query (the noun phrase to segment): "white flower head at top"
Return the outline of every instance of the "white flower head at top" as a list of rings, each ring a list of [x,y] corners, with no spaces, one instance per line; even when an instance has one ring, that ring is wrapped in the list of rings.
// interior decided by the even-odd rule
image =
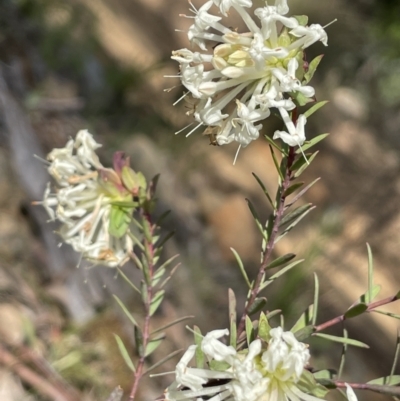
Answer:
[[[321,399],[306,393],[299,388],[298,384],[308,363],[310,356],[307,346],[297,340],[291,332],[284,332],[282,328],[278,327],[270,330],[270,339],[267,344],[260,339],[256,339],[250,343],[247,350],[237,351],[231,346],[227,346],[219,339],[228,334],[228,330],[216,330],[209,333],[204,337],[200,347],[208,362],[207,367],[197,368],[187,366],[196,353],[196,346],[191,346],[185,353],[176,367],[175,380],[165,391],[165,400],[170,401],[194,401],[205,399],[216,401],[266,401],[270,400],[279,401],[321,401]],[[223,363],[225,367],[221,369]]]
[[[188,37],[192,45],[200,48],[200,52],[182,49],[173,52],[172,58],[180,64],[180,72],[178,76],[186,90],[182,98],[190,98],[194,109],[186,114],[194,115],[194,125],[186,136],[201,128],[210,133],[211,128],[217,144],[221,145],[236,142],[243,148],[257,138],[262,127],[261,121],[266,119],[270,114],[270,109],[278,110],[286,124],[288,120],[285,115],[297,105],[303,105],[314,100],[315,89],[307,84],[311,76],[306,76],[308,65],[305,61],[305,49],[319,41],[327,46],[327,36],[324,28],[317,24],[307,25],[307,17],[288,17],[289,8],[287,0],[275,0],[274,6],[266,4],[252,12],[253,0],[210,0],[197,10],[191,2],[191,10],[195,16],[185,16],[192,19],[193,23],[188,31]],[[299,123],[293,122],[286,126],[288,135],[280,134],[278,137],[291,146],[300,146],[304,141],[303,132],[305,117]],[[230,28],[231,24],[226,20],[233,12],[240,16],[245,27],[242,33],[238,28]],[[213,15],[213,9],[220,13]],[[295,128],[297,135],[294,139]]]
[[[114,156],[114,169],[104,168],[95,152],[101,145],[96,142],[91,134],[86,130],[80,130],[74,139],[70,139],[65,147],[51,151],[47,157],[49,174],[53,177],[56,183],[55,191],[51,190],[50,183],[46,188],[43,201],[35,203],[43,205],[52,220],[59,220],[62,224],[58,232],[64,242],[72,246],[74,250],[82,254],[82,258],[96,265],[98,264],[114,267],[122,265],[128,260],[133,244],[129,230],[129,214],[134,208],[113,207],[114,202],[132,202],[134,196],[138,190],[132,183],[137,176],[129,167],[129,159],[124,156],[122,152],[116,152]]]

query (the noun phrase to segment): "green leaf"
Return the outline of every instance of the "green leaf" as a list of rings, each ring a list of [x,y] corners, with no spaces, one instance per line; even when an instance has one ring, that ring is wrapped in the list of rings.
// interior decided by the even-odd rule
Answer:
[[[313,372],[313,375],[315,379],[324,379],[333,380],[336,374],[336,371],[332,369],[325,369],[319,371]]]
[[[315,151],[308,159],[308,163],[304,163],[302,167],[301,167],[295,172],[294,177],[294,178],[298,178],[309,166],[315,158],[319,152],[320,151]]]
[[[115,340],[116,338],[117,345],[122,356],[126,364],[131,371],[134,372],[136,371],[135,367],[123,342],[121,338],[118,335],[114,334]]]
[[[258,331],[258,337],[259,337],[263,340],[268,343],[271,338],[270,333],[271,327],[268,320],[267,316],[262,312],[261,312],[259,320]]]
[[[312,319],[312,325],[315,326],[316,324],[318,312],[319,296],[319,281],[318,277],[316,273],[314,273],[314,307]]]
[[[248,312],[249,315],[252,315],[264,309],[267,303],[267,299],[263,297],[259,297],[261,298],[256,298],[251,306],[249,307]]]
[[[318,383],[316,381],[312,373],[305,369],[304,369],[299,381],[295,384],[303,393],[310,394],[320,399],[324,399],[328,391],[325,387]]]
[[[315,72],[323,57],[323,55],[320,55],[315,58],[309,63],[308,70],[305,74],[304,76],[303,85],[309,83],[311,80]]]
[[[340,379],[342,375],[344,368],[346,360],[347,351],[348,347],[348,344],[343,344],[340,362],[338,373],[338,379]],[[346,329],[344,327],[343,330],[343,336],[344,338],[348,338],[348,333]]]
[[[301,315],[294,325],[290,330],[293,334],[304,328],[308,326],[312,325],[314,309],[314,305],[310,305]]]
[[[276,310],[272,311],[268,313],[267,313],[266,317],[268,320],[268,321],[274,317],[274,316],[278,315],[283,311],[281,310]]]
[[[300,216],[311,209],[313,205],[310,203],[303,205],[296,208],[292,211],[286,214],[282,219],[279,225],[280,228],[286,224],[290,224]]]
[[[234,248],[230,248],[233,253],[235,257],[241,272],[249,288],[251,288],[251,284],[248,277],[246,272],[242,261],[239,255],[235,249]]]
[[[181,349],[173,352],[167,356],[159,360],[145,371],[144,375],[146,375],[150,372],[156,368],[160,366],[181,352],[182,352],[182,349]]]
[[[307,118],[308,118],[317,111],[321,108],[328,103],[330,102],[328,101],[321,101],[319,102],[318,102],[308,109],[304,114]],[[326,134],[325,134],[326,136],[328,135]]]
[[[124,279],[136,292],[140,293],[140,291],[133,283],[125,274],[118,266],[117,269],[118,272]]]
[[[375,379],[367,382],[367,384],[378,385],[387,385],[394,386],[400,384],[400,375],[396,375],[392,376],[388,376]]]
[[[248,345],[255,339],[255,336],[253,324],[249,316],[246,316],[245,324],[246,336],[247,341]]]
[[[315,101],[314,99],[306,96],[301,92],[297,91],[299,92],[291,92],[290,95],[297,105],[301,107],[302,106],[304,106]]]
[[[150,316],[152,316],[156,311],[160,305],[163,300],[165,293],[165,291],[163,290],[159,290],[154,296],[150,304]]]
[[[373,299],[373,285],[374,287],[373,280],[374,270],[373,257],[370,245],[367,242],[368,262],[368,290],[366,294],[366,303],[369,304]]]
[[[318,178],[313,181],[307,186],[300,191],[290,202],[285,205],[285,210],[289,208],[302,196],[317,182],[321,179],[319,178]]]
[[[381,286],[377,284],[372,286],[372,292],[369,297],[371,301],[370,302],[377,297],[377,296],[380,292],[381,288]],[[359,298],[357,303],[369,303],[367,302],[368,296],[368,290],[367,293],[364,294]]]
[[[290,169],[292,171],[296,171],[305,165],[307,165],[309,162],[309,157],[311,157],[312,153],[309,153],[305,154],[301,153],[301,155],[295,161],[292,165]],[[298,150],[302,151],[301,150],[300,147]]]
[[[293,15],[295,16],[291,16],[293,17],[298,21],[299,25],[304,26],[306,26],[308,22],[308,16],[306,15]]]
[[[399,314],[395,314],[391,312],[382,311],[380,310],[374,309],[370,311],[376,313],[380,314],[397,319],[400,319],[400,315]]]
[[[201,369],[204,368],[205,362],[205,356],[202,350],[201,349],[201,344],[204,337],[203,337],[200,329],[198,326],[194,326],[194,341],[197,346],[195,353],[196,367]]]
[[[353,318],[362,314],[368,309],[368,305],[367,305],[363,303],[359,303],[351,307],[345,312],[344,317],[347,319]]]
[[[190,315],[189,315],[177,319],[158,328],[151,333],[151,335],[153,335],[159,332],[163,331],[168,328],[173,326],[186,320],[192,319],[196,316]]]
[[[237,306],[236,302],[236,298],[235,294],[233,290],[229,288],[228,290],[229,310],[230,332],[230,345],[234,347],[236,350],[237,340],[237,317],[236,306]]]
[[[277,159],[273,149],[271,145],[269,146],[270,150],[273,160],[274,164],[282,182],[284,181],[284,177],[281,170],[280,165]]]
[[[260,286],[260,291],[264,289],[271,284],[278,278],[285,274],[286,273],[296,266],[304,261],[304,259],[303,259],[292,262],[291,264],[290,264],[286,266],[273,275]]]
[[[393,361],[390,375],[393,376],[397,366],[398,361],[400,354],[400,333],[399,331],[397,335],[396,348],[395,353]]]
[[[230,368],[230,366],[228,362],[222,361],[211,360],[209,364],[211,370],[216,371],[224,372]],[[226,374],[223,376],[226,377]]]
[[[163,267],[159,268],[155,271],[152,281],[152,287],[155,287],[158,283],[163,277],[166,272],[165,268],[161,268]]]
[[[296,255],[291,253],[289,253],[285,255],[279,257],[273,261],[268,265],[267,264],[266,270],[275,268],[276,267],[280,266],[287,263],[291,260],[296,257]]]
[[[282,148],[271,138],[267,135],[264,135],[264,136],[271,146],[275,147],[281,154],[285,154],[286,157],[287,155]]]
[[[134,336],[137,353],[138,353],[141,358],[144,354],[143,341],[143,337],[141,329],[137,326],[134,326]]]
[[[132,315],[128,310],[124,304],[118,297],[119,296],[113,295],[114,298],[117,302],[125,314],[127,316],[134,326],[138,326],[137,322],[136,321]]]
[[[145,357],[149,356],[152,353],[158,348],[162,341],[163,340],[165,339],[165,335],[162,336],[162,337],[155,339],[150,340],[147,345],[146,348],[145,353]]]
[[[292,230],[308,213],[314,209],[315,209],[315,205],[305,212],[300,216],[283,231],[276,239],[274,243],[276,244],[278,242]]]
[[[263,225],[260,221],[259,217],[253,205],[250,200],[246,199],[249,208],[259,230],[261,234],[266,241],[268,241],[268,235]]]
[[[320,142],[328,136],[329,136],[329,133],[323,133],[325,134],[321,134],[308,141],[306,141],[302,146],[300,150],[300,148],[296,150],[296,154],[300,154],[302,149],[304,153],[304,151],[305,151],[316,145],[316,144]]]
[[[111,209],[109,222],[109,226],[108,230],[109,234],[117,238],[121,238],[127,231],[129,227],[131,220],[130,214],[132,210],[127,210],[116,206],[112,206]]]
[[[361,342],[353,339],[335,336],[322,333],[315,333],[312,335],[334,342],[336,342],[353,346],[363,348],[368,348],[370,347],[366,344]]]
[[[290,195],[298,189],[304,185],[304,182],[299,182],[292,185],[285,191],[283,195],[284,197],[288,197]]]
[[[295,332],[294,335],[299,342],[303,341],[307,339],[313,334],[314,330],[314,326],[310,325],[309,325]]]
[[[271,197],[270,197],[269,193],[264,184],[258,176],[253,172],[252,174],[255,178],[262,189],[264,194],[267,198],[272,207],[275,209],[275,207]]]

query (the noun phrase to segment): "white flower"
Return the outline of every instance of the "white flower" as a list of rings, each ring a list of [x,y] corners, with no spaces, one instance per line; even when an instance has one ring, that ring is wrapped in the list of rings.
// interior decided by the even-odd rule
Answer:
[[[315,94],[314,88],[301,82],[305,72],[303,65],[299,66],[300,60],[304,60],[304,49],[320,40],[327,46],[327,35],[321,25],[301,26],[296,18],[286,16],[289,10],[286,0],[276,0],[274,5],[266,5],[255,10],[256,18],[252,18],[250,9],[254,3],[250,0],[210,0],[197,10],[191,5],[194,16],[185,16],[194,20],[188,31],[188,37],[191,43],[199,47],[202,52],[194,52],[184,49],[173,52],[172,58],[180,63],[180,79],[187,91],[182,98],[200,99],[192,113],[197,123],[186,136],[202,127],[206,130],[212,127],[218,144],[222,145],[235,141],[244,147],[257,138],[262,127],[261,121],[270,115],[270,108],[290,110],[295,107],[294,101],[298,93],[307,98],[313,98]],[[292,124],[286,127],[288,132],[277,133],[278,137],[285,138],[296,147],[303,142],[304,126],[302,118],[298,125],[298,131],[294,137],[296,127]],[[246,30],[242,33],[230,28],[231,24],[220,16],[226,16],[232,11],[238,14],[246,26]],[[212,15],[212,7],[218,7],[220,15]]]
[[[228,334],[228,330],[218,330],[208,333],[202,341],[201,348],[211,365],[214,361],[219,363],[224,362],[227,366],[225,370],[213,370],[209,368],[192,368],[187,365],[195,353],[196,346],[191,346],[185,353],[177,366],[175,381],[166,389],[165,398],[169,401],[198,401],[204,399],[209,399],[213,401],[301,401],[321,401],[321,399],[305,393],[298,388],[297,384],[308,362],[310,356],[306,345],[297,341],[291,332],[283,332],[281,327],[270,330],[271,339],[268,344],[263,344],[261,340],[257,339],[251,342],[248,349],[238,352],[233,347],[223,344],[219,339],[223,336]]]
[[[307,121],[306,117],[304,115],[300,115],[297,120],[296,127],[291,119],[287,111],[283,108],[279,108],[280,113],[285,124],[289,132],[283,131],[275,131],[273,139],[279,138],[290,146],[301,146],[304,142],[306,138],[305,135],[305,125]]]
[[[117,238],[109,233],[112,205],[113,201],[129,201],[132,197],[126,189],[111,180],[117,175],[112,169],[104,169],[95,152],[100,146],[86,129],[78,132],[75,140],[71,139],[67,144],[65,148],[55,149],[48,155],[49,164],[48,171],[59,187],[52,193],[49,184],[46,188],[43,201],[36,203],[44,206],[49,215],[51,220],[59,220],[62,224],[58,232],[65,243],[69,244],[78,252],[82,253],[83,258],[95,264],[101,264],[112,267],[124,264],[129,258],[129,254],[133,246],[132,240],[129,235],[129,230],[123,235]]]
[[[345,383],[346,387],[346,393],[348,400],[349,401],[358,401],[358,400],[353,389],[352,388],[348,383]]]

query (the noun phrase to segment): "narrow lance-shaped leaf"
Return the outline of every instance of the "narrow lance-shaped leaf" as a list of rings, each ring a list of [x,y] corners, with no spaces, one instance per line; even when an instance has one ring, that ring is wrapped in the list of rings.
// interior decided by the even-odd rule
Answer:
[[[154,296],[152,302],[151,300],[150,309],[150,316],[151,316],[156,312],[162,301],[164,297],[165,293],[165,291],[163,290],[159,290]]]
[[[118,335],[114,334],[115,340],[116,338],[117,345],[122,356],[126,364],[131,371],[134,372],[136,371],[135,367],[124,344],[122,340]]]
[[[189,315],[177,319],[158,328],[151,333],[151,335],[153,335],[177,324],[190,319],[192,319],[196,316],[190,315]]]
[[[315,206],[314,206],[307,210],[292,223],[276,238],[275,243],[275,244],[278,242],[294,228],[306,215],[314,209],[315,209]]]
[[[145,353],[145,357],[149,356],[152,353],[158,348],[161,343],[164,338],[165,340],[165,335],[162,336],[162,337],[155,339],[150,340],[147,345],[146,348]]]
[[[248,313],[250,315],[252,315],[264,309],[267,303],[267,299],[263,297],[259,298],[256,298],[250,307],[249,306]]]
[[[368,260],[368,290],[366,296],[366,303],[368,303],[372,302],[373,298],[373,282],[374,270],[373,257],[370,245],[367,242]]]
[[[301,150],[305,151],[311,148],[329,136],[329,133],[323,133],[325,134],[321,134],[315,137],[309,141],[307,141],[303,144],[301,149],[300,148],[296,150],[296,153],[299,154],[301,153]]]
[[[194,326],[194,341],[197,346],[195,353],[196,367],[200,369],[204,367],[205,361],[205,356],[202,350],[201,349],[201,343],[203,339],[203,337],[200,329],[198,326]]]
[[[260,292],[268,286],[274,282],[274,280],[275,280],[283,275],[289,271],[293,268],[298,265],[304,261],[304,259],[302,259],[293,262],[280,270],[263,283],[260,287]]]
[[[261,311],[259,322],[258,332],[258,336],[263,340],[268,343],[271,338],[270,333],[271,327],[268,320],[267,316],[262,312]]]
[[[342,349],[342,351],[340,363],[338,373],[338,378],[339,380],[342,376],[346,360],[347,352],[348,348],[348,344],[346,343],[344,343]],[[343,336],[344,338],[348,338],[348,333],[346,329],[344,327],[343,332]]]
[[[315,326],[316,324],[318,314],[319,298],[319,281],[318,277],[316,273],[314,273],[314,308],[312,320],[312,325]]]
[[[373,285],[372,290],[369,296],[368,295],[368,291],[364,294],[358,299],[357,303],[366,303],[372,302],[379,294],[381,289],[381,285],[377,284],[375,285]],[[368,299],[370,299],[370,301],[368,302]]]
[[[292,253],[289,253],[285,255],[279,257],[273,261],[268,265],[267,264],[266,270],[272,269],[274,268],[285,264],[292,260],[292,259],[296,257],[296,255]]]
[[[255,336],[253,324],[249,316],[246,316],[245,324],[246,334],[247,343],[249,346],[251,342],[254,341]]]
[[[400,331],[398,331],[397,338],[395,356],[394,354],[394,359],[392,365],[390,376],[393,377],[395,370],[397,366],[398,361],[400,354]]]
[[[281,221],[279,226],[281,227],[285,225],[285,224],[289,224],[291,223],[304,213],[311,209],[313,205],[309,202],[308,204],[300,206],[295,209],[284,216]]]
[[[293,193],[304,185],[304,182],[293,183],[284,193],[283,196],[286,197],[287,197]]]
[[[307,339],[313,334],[314,330],[314,326],[310,325],[308,326],[306,326],[299,330],[294,333],[295,336],[297,340],[301,342],[306,340]]]
[[[144,374],[145,376],[153,370],[160,366],[171,359],[175,356],[182,352],[182,349],[180,349],[173,352],[164,358],[158,361],[153,365],[149,368],[148,368]]]
[[[267,198],[272,207],[275,209],[275,207],[271,197],[270,197],[269,193],[264,184],[258,176],[253,172],[252,174],[255,178],[262,189],[264,194]]]
[[[270,151],[273,159],[274,164],[282,182],[284,181],[284,177],[281,170],[280,165],[277,159],[273,149],[272,146],[268,146],[270,147]]]
[[[246,272],[242,261],[239,255],[235,249],[234,248],[230,248],[233,253],[235,257],[241,272],[243,276],[248,287],[251,288],[251,284]]]
[[[268,240],[268,235],[266,231],[263,226],[263,225],[260,221],[259,217],[253,205],[250,200],[246,199],[247,202],[250,210],[256,223],[257,227],[262,235],[267,242]]]
[[[361,342],[353,339],[335,336],[322,333],[315,333],[312,335],[334,342],[336,342],[362,348],[368,348],[370,347],[366,344]]]
[[[320,180],[320,178],[318,178],[316,179],[304,188],[296,195],[290,200],[290,202],[285,205],[285,210],[289,208],[301,198],[314,184]]]
[[[315,158],[319,152],[320,151],[317,151],[311,155],[308,159],[308,163],[303,164],[302,168],[301,166],[296,172],[295,171],[294,178],[298,178],[309,166]]]
[[[267,135],[264,135],[265,139],[269,142],[269,144],[277,149],[281,154],[285,154],[286,157],[287,155],[284,151],[272,138]]]
[[[127,316],[134,326],[138,326],[137,322],[136,321],[132,315],[128,310],[124,304],[118,297],[119,296],[113,295],[114,298],[117,302],[125,314]]]
[[[319,102],[318,102],[308,109],[304,114],[306,117],[307,118],[308,118],[317,111],[321,108],[330,101],[321,101]]]
[[[229,310],[230,332],[230,345],[234,347],[236,350],[237,340],[237,318],[236,305],[236,298],[235,294],[233,290],[229,288],[228,290]]]
[[[356,317],[362,314],[368,309],[368,305],[367,305],[363,303],[359,303],[359,304],[354,305],[347,310],[344,315],[345,318],[348,319]]]
[[[400,320],[400,314],[395,314],[391,312],[383,311],[382,310],[372,309],[371,312],[380,314]]]
[[[316,57],[309,63],[308,67],[308,71],[305,73],[304,77],[303,84],[306,84],[310,82],[314,74],[324,55],[320,55]]]
[[[312,304],[304,311],[291,329],[290,331],[294,333],[295,333],[300,330],[307,326],[311,325],[312,323],[314,311],[314,305]]]
[[[140,291],[134,284],[126,275],[118,266],[117,268],[118,272],[124,279],[136,292],[140,293]]]
[[[143,341],[143,337],[141,329],[137,326],[135,326],[134,329],[134,334],[136,349],[140,357],[144,355]]]
[[[375,379],[367,382],[367,384],[378,385],[384,385],[395,386],[400,384],[400,375],[396,375],[392,376],[388,376]]]

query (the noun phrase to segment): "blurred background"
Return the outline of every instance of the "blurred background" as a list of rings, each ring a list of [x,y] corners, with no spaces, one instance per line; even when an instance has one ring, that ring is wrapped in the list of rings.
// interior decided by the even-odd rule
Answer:
[[[118,384],[127,392],[132,378],[116,347],[113,333],[118,333],[133,353],[131,328],[111,296],[116,293],[140,317],[140,306],[128,286],[109,268],[76,269],[80,257],[65,246],[59,247],[54,225],[46,223],[46,213],[30,203],[41,199],[48,177],[45,167],[33,154],[43,158],[53,147],[62,147],[79,129],[89,129],[103,145],[100,155],[104,165],[110,165],[114,150],[125,150],[131,157],[133,167],[144,172],[148,179],[161,171],[158,212],[172,211],[164,229],[177,231],[165,250],[165,258],[179,252],[181,267],[168,288],[168,298],[153,322],[155,327],[190,313],[203,331],[227,327],[227,287],[235,289],[240,306],[246,296],[230,247],[237,249],[252,275],[256,272],[261,241],[244,199],[250,197],[264,219],[270,210],[251,172],[258,174],[272,192],[276,187],[276,176],[266,141],[258,140],[242,151],[235,166],[231,165],[237,146],[214,147],[200,134],[174,136],[175,132],[188,123],[182,104],[171,106],[182,94],[181,86],[170,92],[162,91],[179,83],[162,76],[176,74],[178,65],[170,60],[171,50],[189,46],[185,34],[174,29],[187,27],[190,21],[179,17],[180,13],[189,14],[186,0],[0,0],[0,401],[105,400]],[[321,282],[320,323],[343,312],[365,291],[367,283],[367,242],[372,246],[375,262],[375,282],[382,285],[381,298],[397,293],[400,284],[400,3],[396,0],[290,0],[291,14],[309,14],[310,21],[325,25],[337,17],[338,21],[328,28],[329,48],[316,43],[307,54],[309,59],[324,52],[325,56],[313,81],[319,100],[331,100],[307,125],[308,138],[328,131],[332,134],[319,146],[320,154],[304,175],[306,182],[322,177],[302,202],[315,202],[317,209],[276,247],[276,255],[292,252],[307,260],[277,282],[267,295],[270,307],[284,310],[288,327],[313,300],[313,271],[317,272]],[[348,322],[349,335],[371,345],[370,350],[350,350],[345,378],[354,382],[389,375],[398,331],[398,322],[376,313]],[[322,341],[314,342],[315,367],[338,367],[341,348]],[[167,330],[168,339],[153,360],[191,343],[190,333],[181,325]],[[172,380],[172,375],[145,381],[139,399],[154,400]],[[385,400],[379,395],[359,394],[359,400]],[[265,133],[273,133],[279,121],[265,123]],[[159,368],[159,372],[173,370],[177,359]],[[399,314],[399,306],[382,308]],[[328,333],[341,335],[339,326]],[[137,274],[132,266],[125,266],[125,270]]]

